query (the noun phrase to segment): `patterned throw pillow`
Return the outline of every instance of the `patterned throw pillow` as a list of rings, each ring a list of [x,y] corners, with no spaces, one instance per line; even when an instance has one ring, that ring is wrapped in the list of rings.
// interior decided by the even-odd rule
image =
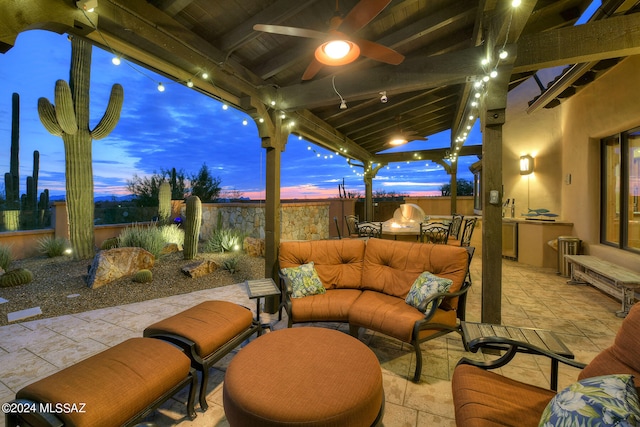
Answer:
[[[296,267],[284,268],[282,270],[286,277],[290,279],[292,286],[292,298],[300,298],[306,296],[326,293],[326,290],[320,280],[314,267],[313,261]]]
[[[612,426],[623,427],[633,427],[640,426],[640,404],[632,375],[616,374],[587,378],[572,384],[557,394],[546,407],[539,423],[539,427]]]
[[[434,294],[442,292],[447,292],[453,282],[452,280],[436,276],[425,270],[414,282],[405,300],[406,303],[416,308],[422,312],[425,312],[430,309],[432,301],[427,304],[426,300]]]

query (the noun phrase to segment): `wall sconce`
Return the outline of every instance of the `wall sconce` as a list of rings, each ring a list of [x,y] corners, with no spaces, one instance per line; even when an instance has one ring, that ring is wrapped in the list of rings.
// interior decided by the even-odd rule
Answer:
[[[523,175],[528,175],[532,173],[534,168],[534,160],[532,156],[528,155],[524,155],[520,157],[520,174]]]

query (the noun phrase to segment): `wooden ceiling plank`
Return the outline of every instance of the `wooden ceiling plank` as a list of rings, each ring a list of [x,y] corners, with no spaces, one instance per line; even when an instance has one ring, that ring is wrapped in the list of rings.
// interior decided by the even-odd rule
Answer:
[[[319,0],[280,0],[275,3],[254,16],[238,25],[231,31],[220,37],[216,44],[221,51],[226,52],[234,51],[242,45],[258,37],[263,33],[253,30],[254,24],[279,24],[297,14],[301,11],[309,7]]]
[[[342,95],[345,99],[359,100],[369,98],[378,92],[381,88],[399,93],[423,90],[453,84],[465,83],[468,76],[482,74],[482,69],[479,59],[483,57],[482,47],[478,47],[436,56],[416,56],[397,66],[382,66],[371,69],[363,70],[359,73],[345,73],[337,76],[336,82]],[[330,104],[335,102],[336,96],[332,86],[331,78],[324,78],[278,89],[279,106],[286,110],[317,107]]]

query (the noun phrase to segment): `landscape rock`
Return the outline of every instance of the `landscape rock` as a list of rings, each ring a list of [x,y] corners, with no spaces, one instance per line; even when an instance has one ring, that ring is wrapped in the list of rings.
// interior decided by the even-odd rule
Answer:
[[[167,254],[181,251],[182,249],[178,244],[174,243],[167,243],[163,248],[161,252],[161,255],[165,255]]]
[[[87,283],[90,288],[98,288],[123,277],[131,276],[141,269],[149,269],[154,266],[155,257],[150,252],[138,247],[124,247],[100,251],[95,257],[89,269]]]
[[[219,265],[213,261],[208,260],[204,260],[199,262],[193,263],[183,267],[182,272],[192,278],[196,278],[205,276],[214,272],[219,268]]]
[[[250,237],[246,237],[243,242],[243,249],[247,255],[254,257],[264,257],[265,251],[265,243],[264,239]]]

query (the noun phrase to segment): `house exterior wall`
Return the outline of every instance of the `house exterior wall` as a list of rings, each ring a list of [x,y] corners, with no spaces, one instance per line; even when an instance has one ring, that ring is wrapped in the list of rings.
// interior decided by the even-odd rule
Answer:
[[[637,77],[640,73],[640,56],[633,56],[624,60],[556,108],[539,110],[530,115],[526,114],[527,102],[540,92],[532,78],[510,93],[507,120],[504,127],[503,166],[504,197],[516,197],[516,206],[526,207],[528,199],[530,208],[545,208],[560,215],[560,219],[574,224],[573,233],[582,240],[584,252],[640,272],[640,255],[600,244],[600,138],[640,126],[640,82]],[[519,175],[518,160],[521,154],[531,154],[535,159],[535,171],[529,178]],[[527,212],[517,207],[516,212]],[[552,74],[557,74],[560,70],[556,68]],[[570,184],[566,178],[571,175]]]

